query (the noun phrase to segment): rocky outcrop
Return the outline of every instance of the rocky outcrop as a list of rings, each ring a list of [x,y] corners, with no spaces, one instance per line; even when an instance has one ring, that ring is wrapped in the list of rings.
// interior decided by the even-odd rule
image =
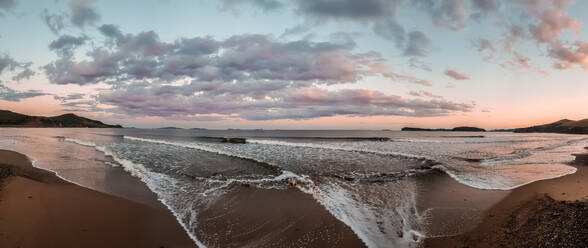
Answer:
[[[240,144],[244,144],[246,143],[246,139],[244,138],[221,138],[221,142],[224,143],[229,143]]]

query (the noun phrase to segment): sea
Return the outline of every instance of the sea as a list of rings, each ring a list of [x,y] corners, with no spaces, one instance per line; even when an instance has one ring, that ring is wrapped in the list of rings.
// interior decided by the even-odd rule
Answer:
[[[54,171],[61,177],[79,185],[139,202],[146,201],[143,193],[134,190],[132,184],[146,185],[150,192],[174,214],[181,225],[199,247],[215,246],[201,235],[197,235],[199,228],[198,215],[217,200],[236,189],[235,185],[245,185],[263,189],[286,190],[295,188],[310,196],[333,216],[346,225],[369,247],[415,247],[426,237],[455,234],[450,231],[431,231],[431,216],[437,206],[429,204],[426,208],[419,207],[420,188],[430,186],[428,178],[441,175],[467,188],[496,192],[505,192],[535,181],[559,177],[573,173],[577,170],[568,164],[574,159],[572,153],[581,152],[588,144],[588,136],[559,134],[523,134],[503,132],[421,132],[342,130],[214,130],[158,129],[2,128],[0,132],[0,149],[10,149],[27,155],[37,167]],[[247,143],[224,142],[229,138],[243,138]]]

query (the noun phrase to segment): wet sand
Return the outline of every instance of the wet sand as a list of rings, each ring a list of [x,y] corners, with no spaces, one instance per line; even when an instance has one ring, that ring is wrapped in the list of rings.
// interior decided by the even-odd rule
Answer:
[[[302,192],[295,188],[285,190],[265,189],[235,185],[229,192],[199,214],[197,219],[199,224],[198,234],[199,240],[211,247],[365,247],[362,241],[354,234],[350,228],[330,214],[325,208],[314,200],[311,195]]]
[[[0,150],[0,247],[163,247],[195,247],[194,243],[184,231],[170,212],[162,207],[157,208],[112,196],[75,185],[59,178],[54,173],[33,167],[26,156],[12,151]]]
[[[574,165],[577,169],[576,173],[558,178],[539,181],[514,189],[503,199],[485,212],[480,224],[472,230],[456,236],[431,238],[425,240],[422,247],[585,247],[588,242],[588,165]]]

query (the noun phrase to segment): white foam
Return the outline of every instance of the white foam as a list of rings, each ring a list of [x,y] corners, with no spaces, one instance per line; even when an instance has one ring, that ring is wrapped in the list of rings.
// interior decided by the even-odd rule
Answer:
[[[422,218],[416,215],[416,205],[414,196],[414,192],[405,192],[413,195],[404,195],[400,194],[395,196],[402,199],[394,199],[398,205],[392,209],[386,209],[393,206],[386,206],[382,209],[373,206],[368,203],[358,200],[360,192],[353,193],[335,184],[327,184],[315,188],[314,198],[322,205],[336,218],[351,228],[354,233],[364,242],[367,247],[415,247],[426,236],[421,232],[416,229],[415,222],[420,222]],[[394,235],[401,232],[403,237],[394,237]],[[374,204],[385,204],[377,199]],[[414,210],[412,215],[410,209]]]
[[[188,227],[181,219],[182,216],[172,208],[162,195],[166,193],[159,191],[155,185],[157,181],[162,181],[162,179],[172,180],[172,179],[160,173],[150,172],[141,164],[136,164],[129,160],[118,157],[106,147],[97,145],[95,143],[69,138],[64,138],[64,140],[70,142],[85,146],[92,147],[110,157],[124,168],[125,171],[138,178],[147,185],[150,190],[158,195],[158,199],[162,204],[166,206],[175,217],[178,222],[184,229],[189,236],[199,248],[207,248],[204,244],[198,240],[194,234],[190,232]],[[191,221],[189,224],[190,226],[196,223]],[[112,165],[116,164],[110,163]]]
[[[162,144],[176,146],[204,151],[218,154],[233,157],[251,160],[256,161],[261,163],[265,163],[270,164],[266,162],[252,157],[239,155],[213,148],[206,146],[200,145],[195,143],[191,143],[177,142],[163,140],[153,139],[141,138],[130,136],[124,136],[124,138],[127,139],[137,141]]]
[[[275,140],[266,140],[260,139],[258,140],[254,139],[252,140],[248,140],[248,142],[253,143],[269,145],[276,145],[292,147],[301,147],[319,149],[337,150],[341,151],[356,152],[360,152],[379,155],[387,156],[406,157],[404,158],[427,160],[427,157],[404,153],[386,151],[381,151],[355,148],[335,146],[326,144],[306,143],[290,142]]]
[[[112,157],[116,162],[122,166],[124,170],[128,172],[133,176],[137,177],[141,179],[144,178],[147,172],[146,168],[142,165],[133,163],[129,160],[121,158],[117,156],[109,149],[104,146],[99,146],[94,143],[70,138],[64,138],[64,140],[70,142],[78,144],[85,146],[92,147],[99,151],[103,152],[107,156]]]
[[[469,172],[460,172],[442,165],[436,165],[432,167],[443,171],[459,183],[475,188],[487,190],[511,190],[537,181],[557,178],[575,173],[578,170],[574,167],[562,164],[522,164],[520,165],[496,166],[492,169],[485,169],[479,173]],[[541,165],[543,168],[536,168]]]

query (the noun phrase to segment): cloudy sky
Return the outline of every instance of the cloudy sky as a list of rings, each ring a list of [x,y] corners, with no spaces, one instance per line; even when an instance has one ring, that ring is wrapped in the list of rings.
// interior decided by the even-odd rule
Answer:
[[[563,118],[577,119],[588,118],[588,33],[582,25],[588,19],[588,1],[556,0],[262,0],[150,0],[125,1],[103,0],[0,0],[0,108],[33,115],[55,115],[71,112],[112,123],[138,127],[178,126],[183,127],[231,128],[399,129],[404,126],[445,127],[472,125],[488,128],[506,128],[553,121]]]

